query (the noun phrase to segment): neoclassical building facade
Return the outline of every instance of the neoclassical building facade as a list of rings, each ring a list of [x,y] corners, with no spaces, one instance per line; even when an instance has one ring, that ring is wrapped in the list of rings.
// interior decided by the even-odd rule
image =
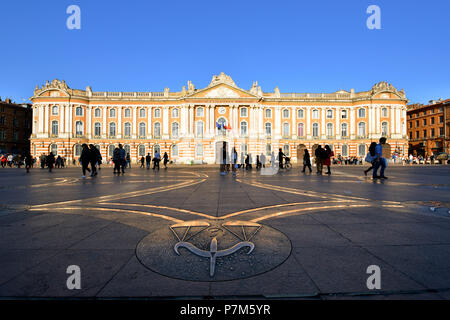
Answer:
[[[342,91],[331,93],[281,93],[278,88],[271,92],[263,92],[255,81],[249,91],[238,87],[230,77],[222,73],[214,77],[206,88],[198,89],[190,82],[181,91],[173,92],[167,88],[162,92],[94,92],[89,86],[84,90],[70,89],[64,81],[55,80],[35,89],[33,97],[33,130],[31,140],[31,150],[34,157],[52,152],[69,160],[79,157],[82,143],[94,144],[100,150],[104,159],[109,159],[116,145],[122,143],[134,162],[148,153],[154,154],[156,150],[168,153],[171,160],[177,163],[216,163],[216,153],[225,141],[230,149],[235,147],[239,155],[251,154],[254,162],[258,154],[268,154],[281,148],[296,162],[306,148],[312,153],[318,144],[329,144],[336,154],[345,157],[363,157],[367,153],[369,144],[383,136],[387,137],[392,152],[404,155],[408,149],[406,121],[407,99],[403,90],[398,90],[386,82],[377,83],[368,92]]]

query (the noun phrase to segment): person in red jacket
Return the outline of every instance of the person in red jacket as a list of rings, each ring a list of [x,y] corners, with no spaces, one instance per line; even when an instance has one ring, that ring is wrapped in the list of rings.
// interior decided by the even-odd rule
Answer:
[[[326,145],[325,147],[326,157],[323,161],[323,165],[326,165],[328,170],[326,173],[327,174],[331,174],[331,169],[330,171],[331,163],[331,158],[334,157],[334,153],[329,146],[330,145]]]

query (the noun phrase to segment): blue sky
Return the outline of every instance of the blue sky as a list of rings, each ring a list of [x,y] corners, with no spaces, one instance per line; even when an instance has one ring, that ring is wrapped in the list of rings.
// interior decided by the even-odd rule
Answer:
[[[450,26],[448,22],[450,0],[411,1],[401,0],[362,0],[278,1],[248,0],[206,1],[202,0],[182,1],[169,0],[159,1],[148,0],[106,1],[101,0],[71,1],[59,0],[28,1],[1,1],[0,6],[1,17],[0,22],[0,96],[22,102],[32,96],[35,87],[55,78],[64,79],[71,88],[84,89],[89,85],[96,91],[162,91],[165,86],[176,92],[190,79],[198,89],[207,86],[213,75],[223,71],[232,77],[238,86],[248,90],[254,81],[258,81],[264,91],[273,91],[277,85],[281,92],[333,92],[341,89],[362,91],[370,89],[375,82],[388,81],[399,89],[404,88],[411,102],[427,103],[429,99],[450,98]],[[382,30],[370,30],[366,27],[367,7],[373,3],[381,8]],[[71,3],[81,7],[81,30],[68,30],[66,9]]]

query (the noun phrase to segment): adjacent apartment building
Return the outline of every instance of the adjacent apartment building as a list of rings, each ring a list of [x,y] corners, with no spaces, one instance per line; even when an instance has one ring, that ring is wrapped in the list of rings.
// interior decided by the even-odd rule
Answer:
[[[421,155],[427,157],[443,152],[450,153],[450,125],[450,99],[445,100],[439,99],[441,100],[431,101],[427,105],[417,104],[408,105],[408,112],[407,127],[410,144],[409,145],[409,153],[417,156]]]
[[[37,156],[51,152],[70,159],[80,157],[82,143],[93,143],[101,152],[104,159],[110,158],[114,149],[119,143],[123,144],[133,161],[154,151],[167,152],[170,158],[177,163],[215,163],[216,155],[225,140],[230,151],[235,146],[240,160],[242,155],[251,154],[254,163],[256,155],[276,153],[280,147],[294,162],[301,158],[305,149],[313,152],[318,145],[330,145],[336,154],[345,157],[364,157],[371,142],[383,136],[388,138],[388,150],[405,156],[409,148],[406,125],[407,99],[404,92],[385,82],[377,83],[367,91],[359,92],[342,90],[331,93],[283,93],[277,88],[272,92],[263,92],[257,81],[248,89],[239,88],[229,75],[223,73],[213,78],[207,87],[197,89],[191,81],[179,91],[172,92],[168,87],[162,92],[96,92],[89,86],[84,90],[69,88],[65,81],[54,80],[41,87],[37,86],[31,99],[33,103],[33,131],[31,140],[32,154]]]
[[[23,154],[28,151],[30,151],[30,138],[32,130],[32,104],[19,104],[13,103],[10,99],[6,99],[3,101],[0,97],[0,154]]]

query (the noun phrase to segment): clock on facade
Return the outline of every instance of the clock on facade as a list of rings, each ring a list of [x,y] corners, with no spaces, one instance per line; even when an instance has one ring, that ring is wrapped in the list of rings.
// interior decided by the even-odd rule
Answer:
[[[225,114],[226,112],[226,108],[224,107],[220,107],[218,110],[219,114]]]

